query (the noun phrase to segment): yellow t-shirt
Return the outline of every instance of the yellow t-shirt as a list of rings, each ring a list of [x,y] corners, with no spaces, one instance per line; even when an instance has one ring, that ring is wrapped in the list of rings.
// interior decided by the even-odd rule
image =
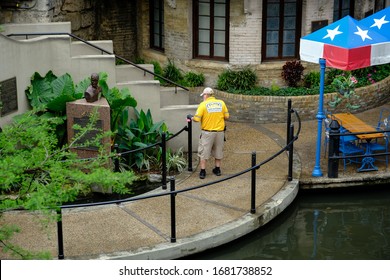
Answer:
[[[218,131],[223,131],[225,127],[225,119],[229,119],[229,113],[224,101],[216,99],[214,96],[209,96],[205,101],[201,102],[197,110],[193,120],[197,122],[201,122],[201,130]]]

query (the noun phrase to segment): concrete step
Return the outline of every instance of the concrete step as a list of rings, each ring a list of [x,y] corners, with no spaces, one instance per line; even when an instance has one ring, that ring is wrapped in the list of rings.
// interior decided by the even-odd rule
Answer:
[[[180,105],[188,105],[189,103],[189,92],[185,90],[180,88],[170,87],[161,87],[161,107]]]
[[[106,72],[108,75],[108,80],[107,82],[109,87],[115,87],[115,55],[82,55],[80,56],[75,56],[70,59],[71,67],[68,68],[71,69],[70,73],[73,78],[75,83],[76,83],[88,77],[93,73]]]
[[[117,65],[116,68],[116,82],[119,83],[123,83],[129,81],[143,81],[154,80],[154,76],[151,74],[142,70],[142,69],[135,67],[137,66],[129,65]],[[152,72],[154,72],[154,68],[153,64],[139,64],[139,66],[148,70]]]
[[[25,24],[21,23],[13,24],[4,24],[3,27],[4,31],[2,32],[5,34],[9,34],[24,33],[22,34],[31,33],[71,33],[71,22],[53,22],[51,23],[29,23]],[[20,40],[24,40],[27,38],[24,36],[14,36],[13,39]],[[38,36],[28,36],[29,40],[30,39]]]
[[[151,110],[154,122],[161,121],[160,102],[160,85],[159,81],[155,80],[151,80],[149,81],[132,81],[120,83],[116,83],[116,85],[119,89],[124,88],[128,88],[131,94],[136,100],[138,104],[137,109],[139,112],[142,108],[146,113],[149,108]]]
[[[108,53],[103,52],[100,50],[81,41],[76,41],[71,43],[71,56],[91,55],[106,54]],[[100,41],[88,41],[88,43],[92,44],[110,53],[113,53],[113,42],[110,40],[104,40]]]

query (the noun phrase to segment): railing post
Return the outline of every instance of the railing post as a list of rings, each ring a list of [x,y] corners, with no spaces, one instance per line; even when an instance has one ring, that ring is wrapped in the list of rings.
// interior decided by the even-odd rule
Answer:
[[[314,177],[319,177],[323,176],[321,169],[320,161],[321,153],[322,130],[322,128],[323,120],[326,118],[323,109],[324,91],[325,75],[326,61],[323,57],[319,59],[320,69],[320,81],[319,100],[318,111],[316,116],[317,120],[317,131],[316,152],[315,165],[311,175]]]
[[[287,146],[290,141],[291,141],[290,132],[291,116],[292,103],[291,99],[288,99],[288,103],[287,118],[287,135],[286,140],[287,138],[287,144],[286,142]]]
[[[188,171],[192,171],[193,170],[192,163],[192,123],[191,116],[189,115],[187,115],[187,123],[188,141]]]
[[[175,243],[176,241],[176,211],[175,198],[176,194],[172,193],[170,194],[171,202],[171,243]],[[173,176],[170,180],[170,191],[173,192],[175,191],[175,179]]]
[[[294,124],[290,124],[289,137],[290,137],[289,142],[290,144],[288,150],[289,161],[288,164],[288,181],[292,181],[293,177],[293,155],[294,143],[293,139],[294,131]]]
[[[64,259],[64,253],[63,240],[63,236],[62,219],[62,214],[61,207],[58,211],[57,209],[57,228],[58,246],[58,259]]]
[[[164,131],[162,134],[162,145],[161,143],[162,151],[162,189],[167,189],[167,167],[166,150],[166,134]]]
[[[335,120],[332,120],[329,126],[330,129],[329,134],[329,141],[328,146],[329,144],[328,151],[329,149],[328,156],[328,178],[338,178],[339,160],[340,159],[335,159],[331,157],[338,156],[339,156],[340,135],[337,135],[340,133],[340,127],[339,123]]]
[[[256,201],[255,203],[256,197],[256,168],[254,168],[256,165],[256,153],[254,152],[252,152],[252,161],[251,180],[251,208],[250,212],[253,214],[256,213]]]

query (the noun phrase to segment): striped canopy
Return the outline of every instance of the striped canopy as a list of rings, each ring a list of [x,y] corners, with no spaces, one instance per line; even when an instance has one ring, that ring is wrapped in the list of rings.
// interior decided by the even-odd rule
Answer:
[[[326,66],[343,70],[351,70],[368,67],[369,66],[390,63],[390,37],[386,36],[374,25],[370,27],[365,25],[365,21],[358,21],[349,16],[347,16],[300,39],[300,54],[301,60],[315,63],[319,63],[320,58],[326,59]]]

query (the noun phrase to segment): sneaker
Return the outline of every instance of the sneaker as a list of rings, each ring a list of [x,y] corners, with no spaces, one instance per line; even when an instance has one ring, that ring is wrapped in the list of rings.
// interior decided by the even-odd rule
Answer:
[[[206,171],[203,169],[201,169],[199,176],[200,179],[204,179],[206,176]]]
[[[216,176],[221,176],[221,171],[219,167],[215,167],[212,171]]]

